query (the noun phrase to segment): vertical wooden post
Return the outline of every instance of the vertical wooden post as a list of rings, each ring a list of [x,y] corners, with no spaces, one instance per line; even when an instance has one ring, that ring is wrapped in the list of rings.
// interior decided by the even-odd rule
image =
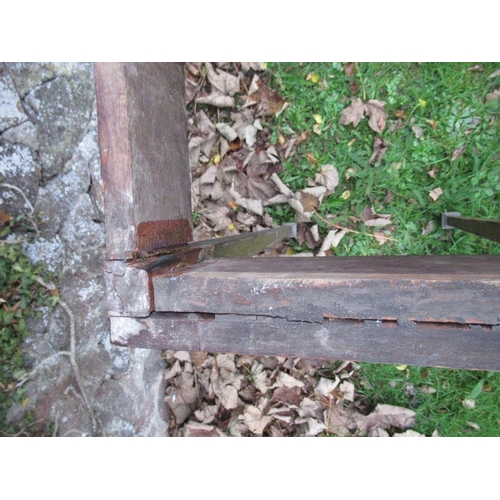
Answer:
[[[145,252],[168,246],[187,243],[192,240],[190,185],[190,176],[187,143],[187,127],[184,103],[184,78],[182,65],[175,63],[95,63],[95,71],[102,170],[105,194],[107,256],[108,260],[126,260],[139,251]]]

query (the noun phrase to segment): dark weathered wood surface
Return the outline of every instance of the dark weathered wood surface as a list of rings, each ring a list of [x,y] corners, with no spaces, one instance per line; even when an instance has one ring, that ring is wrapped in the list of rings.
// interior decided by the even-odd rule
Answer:
[[[483,219],[463,217],[460,216],[456,217],[451,215],[447,217],[447,224],[453,227],[491,240],[500,243],[500,220]]]
[[[184,101],[184,77],[181,64],[174,63],[95,63],[95,71],[100,147],[105,199],[107,250],[108,259],[127,259],[136,251],[148,251],[171,245],[186,243],[192,239],[190,195],[190,178],[187,143],[187,128]]]
[[[492,325],[500,323],[500,256],[408,256],[404,257],[352,257],[241,259],[215,259],[184,269],[164,273],[157,269],[153,278],[156,311],[220,313],[280,317],[292,320],[322,322],[324,317],[363,319],[383,319],[404,321],[433,321],[463,323],[482,323]]]
[[[112,340],[116,343],[133,347],[164,348],[183,350],[295,356],[387,363],[401,363],[422,366],[433,366],[466,369],[500,370],[500,330],[495,328],[464,325],[460,327],[441,325],[423,324],[402,326],[373,322],[363,322],[355,323],[337,320],[313,323],[234,316],[217,316],[213,319],[204,319],[191,315],[154,313],[147,319],[112,318]]]

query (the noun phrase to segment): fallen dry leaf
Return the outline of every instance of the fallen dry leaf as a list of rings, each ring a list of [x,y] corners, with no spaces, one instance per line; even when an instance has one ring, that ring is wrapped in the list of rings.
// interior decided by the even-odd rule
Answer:
[[[359,414],[354,415],[355,420],[361,433],[366,435],[372,428],[379,428],[386,429],[390,427],[394,427],[404,429],[415,425],[415,412],[405,408],[389,405],[379,404],[372,413],[366,416]]]
[[[257,215],[263,215],[263,206],[261,200],[240,197],[236,201],[237,205],[242,207],[249,211]]]
[[[228,215],[230,213],[230,209],[224,206],[220,206],[213,203],[209,203],[206,209],[201,210],[200,213],[214,224],[214,231],[222,231],[228,228],[232,222]]]
[[[168,388],[167,396],[165,399],[170,409],[173,413],[177,424],[180,425],[189,417],[195,408],[198,398],[197,392],[194,386],[194,376],[192,373],[182,372],[173,380],[173,385]]]
[[[465,150],[465,146],[464,146],[454,150],[452,156],[451,161],[455,161],[461,156],[462,156]]]
[[[434,223],[433,221],[429,221],[425,228],[423,229],[422,234],[423,236],[427,236],[433,231],[434,227]]]
[[[297,223],[297,230],[296,239],[299,245],[301,245],[306,241],[309,249],[314,249],[319,245],[320,239],[318,232],[318,226],[316,225],[309,227],[311,225],[304,223]]]
[[[402,433],[396,433],[392,436],[395,437],[425,437],[425,435],[417,432],[413,430],[409,429]]]
[[[389,146],[385,143],[383,141],[379,136],[376,136],[374,140],[373,149],[373,151],[369,161],[370,164],[381,161]]]
[[[310,81],[313,83],[318,83],[319,79],[319,75],[318,74],[310,73],[306,76],[306,81]]]
[[[269,388],[267,381],[267,377],[266,373],[262,364],[255,360],[251,368],[251,373],[252,381],[255,386],[262,394],[266,393]]]
[[[333,380],[321,377],[314,391],[317,393],[322,395],[326,397],[330,397],[333,391],[337,388],[341,381],[338,376]]]
[[[356,424],[352,416],[348,415],[346,411],[341,408],[335,406],[324,411],[324,420],[327,428],[327,432],[344,437],[351,436],[351,430],[356,429]]]
[[[2,226],[6,223],[12,220],[12,217],[8,214],[0,210],[0,225]]]
[[[428,174],[431,178],[436,179],[437,173],[439,169],[437,168],[439,167],[433,167],[429,172],[428,170]]]
[[[270,178],[276,185],[278,189],[282,194],[288,198],[293,196],[293,192],[284,184],[276,173],[273,173]]]
[[[263,431],[272,418],[263,414],[262,410],[255,406],[251,405],[247,405],[243,414],[240,418],[248,427],[251,432],[257,435],[262,435]]]
[[[182,369],[179,360],[176,360],[176,361],[169,370],[165,373],[164,378],[165,380],[169,380],[173,378],[182,372]]]
[[[260,87],[262,83],[261,80],[257,74],[254,74],[250,86],[248,90],[248,94],[249,96],[257,92]]]
[[[383,227],[392,224],[392,222],[389,218],[379,217],[379,218],[367,220],[368,221],[364,222],[366,226],[375,227]]]
[[[295,387],[303,387],[305,383],[289,375],[284,372],[280,371],[278,374],[275,384],[272,386],[273,388],[286,387],[290,388]]]
[[[357,94],[359,90],[359,84],[355,81],[354,80],[349,83],[349,88],[352,95]]]
[[[385,244],[389,239],[390,237],[385,235],[382,231],[375,231],[374,236],[375,240],[381,245]]]
[[[218,172],[218,168],[214,165],[211,165],[201,177],[200,180],[200,184],[213,184],[215,181],[217,177]]]
[[[394,197],[394,195],[393,191],[389,189],[387,193],[382,202],[383,205],[390,203]]]
[[[467,71],[472,72],[483,72],[484,70],[484,66],[476,64],[477,65],[475,65],[471,67],[467,68]]]
[[[189,352],[187,351],[176,351],[173,355],[175,359],[176,359],[180,361],[191,361],[191,357]]]
[[[369,100],[366,104],[367,113],[369,117],[369,126],[376,132],[380,133],[384,130],[386,125],[387,113],[383,107],[385,106],[385,102],[376,100]]]
[[[492,73],[488,76],[488,79],[490,79],[500,76],[500,69],[498,69]]]
[[[206,104],[211,105],[217,107],[234,107],[235,103],[234,98],[230,96],[226,95],[215,89],[209,94],[197,97],[195,100],[196,103]]]
[[[211,63],[206,62],[205,67],[207,71],[207,76],[212,86],[220,92],[225,95],[234,96],[234,94],[240,90],[240,82],[239,77],[226,72],[219,69],[214,69]]]
[[[238,136],[238,134],[229,124],[223,123],[217,123],[216,126],[217,130],[230,142],[234,141]]]
[[[211,381],[211,387],[215,395],[219,398],[222,405],[227,409],[237,408],[238,400],[238,390],[240,389],[242,376],[236,369],[234,361],[234,355],[228,354],[220,354],[216,356],[216,362],[212,368]]]
[[[312,418],[308,418],[307,421],[307,429],[305,435],[308,436],[316,436],[325,430],[327,427],[324,423],[319,421],[319,420]]]
[[[264,85],[263,85],[252,95],[252,99],[257,106],[257,116],[267,116],[278,115],[284,109],[285,103],[284,99],[278,92],[271,90]]]
[[[215,426],[190,421],[184,426],[184,430],[183,437],[226,437],[226,434],[216,427]]]
[[[246,72],[250,69],[254,70],[255,71],[262,71],[266,69],[266,66],[264,62],[241,62],[241,67],[244,72]]]
[[[298,192],[300,193],[300,202],[302,205],[304,212],[312,212],[319,207],[320,203],[319,198],[313,194],[303,191]]]
[[[352,123],[355,128],[363,118],[365,114],[365,105],[360,98],[355,98],[351,100],[351,104],[342,111],[341,116],[339,123],[342,125],[347,125]]]
[[[362,210],[360,216],[361,221],[365,222],[368,220],[377,218],[377,215],[374,210],[372,206],[365,206]]]
[[[314,165],[317,164],[317,161],[313,154],[313,153],[308,152],[310,153],[305,154],[309,162]]]
[[[401,120],[406,120],[406,114],[405,110],[397,110],[392,114]]]
[[[185,67],[192,75],[197,76],[201,75],[200,74],[200,69],[199,64],[191,62],[187,62],[185,63]]]
[[[467,422],[467,425],[475,430],[480,431],[481,429],[481,427],[477,424],[473,422]]]
[[[336,248],[342,239],[348,231],[344,229],[343,230],[335,229],[331,229],[325,238],[317,255],[319,257],[326,256],[326,252],[332,248]]]
[[[419,390],[422,392],[428,394],[433,394],[437,392],[437,390],[433,387],[425,385],[424,385],[419,388]]]
[[[471,399],[466,399],[462,401],[462,406],[465,408],[470,410],[475,408],[475,401]]]
[[[347,125],[352,123],[355,128],[366,114],[369,118],[369,125],[372,130],[379,133],[383,131],[386,125],[387,113],[383,107],[385,106],[385,101],[370,100],[365,103],[359,98],[354,98],[349,106],[342,111],[339,123],[342,125]]]
[[[419,139],[423,137],[423,132],[424,132],[422,127],[418,126],[413,126],[412,129],[414,133],[415,137],[415,138]]]
[[[496,89],[492,92],[486,95],[486,102],[489,102],[498,99],[500,96],[500,88],[499,88],[497,89]]]
[[[203,83],[203,79],[199,79],[198,81],[193,80],[188,74],[185,79],[185,100],[188,105],[191,101],[195,98],[199,91]]]
[[[217,140],[216,128],[204,111],[200,110],[195,117],[195,126],[188,145],[189,153],[190,166],[192,170],[196,170],[198,167],[201,153],[208,158]]]
[[[355,75],[356,67],[356,63],[352,62],[350,62],[343,67],[343,71],[346,76],[350,76],[351,77]]]
[[[325,186],[327,190],[333,192],[339,183],[339,175],[337,169],[332,165],[323,165],[321,168],[321,172],[315,175],[315,182],[320,185]]]
[[[429,192],[429,197],[432,202],[433,202],[437,201],[439,197],[443,194],[443,192],[442,188],[438,188],[440,187],[434,189]]]

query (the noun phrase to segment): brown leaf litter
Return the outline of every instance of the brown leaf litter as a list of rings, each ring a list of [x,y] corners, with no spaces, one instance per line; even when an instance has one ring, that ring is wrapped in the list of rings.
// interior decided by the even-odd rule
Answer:
[[[359,366],[351,362],[345,362],[337,369],[333,368],[331,362],[311,359],[225,354],[196,353],[165,351],[164,356],[168,366],[165,376],[168,382],[166,402],[170,411],[170,432],[172,436],[201,437],[245,436],[314,436],[318,435],[347,436],[384,436],[407,437],[422,436],[409,428],[415,425],[415,412],[404,408],[381,404],[372,408],[365,398],[357,394],[354,382],[359,372]]]

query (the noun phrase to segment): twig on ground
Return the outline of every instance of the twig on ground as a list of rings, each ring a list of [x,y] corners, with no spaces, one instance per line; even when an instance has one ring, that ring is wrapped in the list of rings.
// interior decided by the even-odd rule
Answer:
[[[320,219],[327,224],[340,230],[344,230],[351,233],[358,234],[375,238],[376,236],[368,233],[364,233],[350,229],[344,227],[333,223],[325,219],[320,215],[318,213],[316,210],[313,210],[313,214],[314,214]],[[391,241],[397,242],[398,240],[395,239],[384,235],[384,238]]]
[[[66,356],[70,357],[71,353],[68,351],[60,351],[56,353],[49,356],[41,361],[34,369],[27,373],[25,377],[16,384],[16,388],[20,388],[27,382],[35,377],[46,365],[50,364],[52,360],[61,356]]]
[[[76,329],[75,324],[76,324],[74,315],[70,307],[63,301],[59,299],[59,305],[64,309],[70,320],[70,348],[69,355],[70,361],[77,384],[79,390],[83,399],[86,408],[89,414],[91,421],[93,434],[97,435],[98,426],[94,412],[83,385],[79,367],[76,361]],[[46,283],[42,278],[37,278],[38,283],[47,289],[52,291],[56,289],[55,285],[52,283]]]
[[[247,88],[243,79],[242,77],[240,80],[240,81],[243,86],[245,90],[246,94],[248,94],[248,88]],[[233,65],[235,70],[238,77],[240,77],[240,73],[237,67],[236,63],[233,62]]]
[[[36,233],[37,237],[39,236],[39,231],[37,226],[34,220],[34,208],[24,191],[17,186],[6,183],[1,183],[0,186],[9,189],[18,193],[22,196],[29,209],[30,213],[28,214],[28,218],[32,225]],[[1,242],[3,243],[13,244],[18,243],[23,243],[27,240],[25,239],[17,240],[7,241],[5,240]]]

